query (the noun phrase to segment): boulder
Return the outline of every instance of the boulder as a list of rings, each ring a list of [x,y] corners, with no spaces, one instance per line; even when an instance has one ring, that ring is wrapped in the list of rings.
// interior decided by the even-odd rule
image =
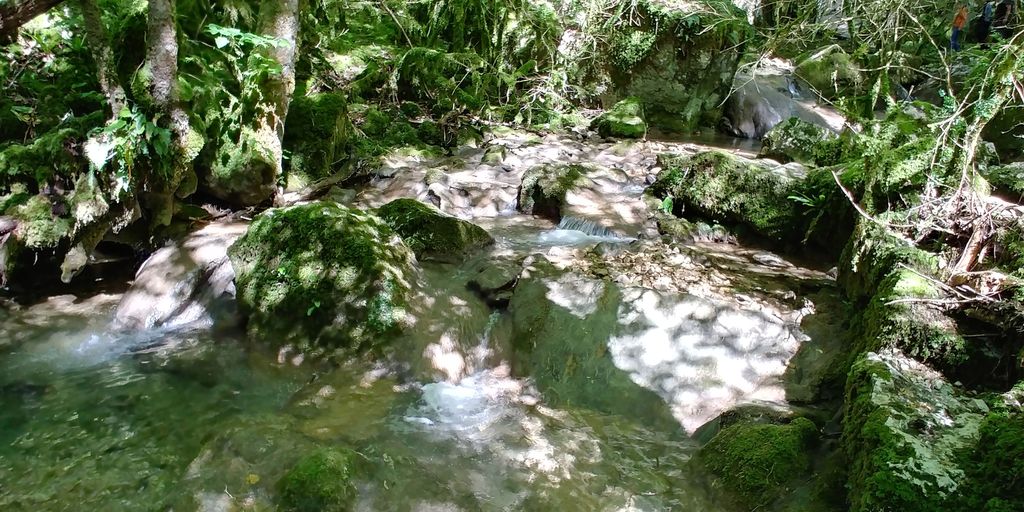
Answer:
[[[762,147],[758,156],[762,158],[770,158],[784,163],[792,161],[813,165],[818,164],[829,165],[833,163],[827,160],[835,153],[830,146],[838,140],[838,135],[829,129],[804,121],[796,117],[792,117],[770,130],[762,139]]]
[[[327,448],[318,450],[301,459],[284,477],[279,483],[281,509],[291,512],[346,512],[354,509],[356,490],[351,480],[360,456],[351,450],[339,448]]]
[[[523,270],[523,258],[502,256],[481,260],[471,268],[472,276],[467,283],[467,287],[478,294],[492,306],[503,306],[507,305]]]
[[[719,221],[724,221],[743,225],[763,237],[778,241],[800,240],[805,233],[800,228],[804,223],[796,203],[789,198],[798,193],[805,172],[797,168],[786,166],[772,166],[739,158],[733,155],[717,151],[711,151],[689,156],[665,154],[658,157],[662,169],[655,183],[647,189],[647,193],[660,200],[672,198],[672,211],[690,212]]]
[[[950,509],[950,502],[962,489],[966,475],[958,458],[973,449],[979,436],[979,430],[988,408],[983,401],[969,398],[937,372],[895,350],[865,353],[853,364],[848,377],[842,443],[849,465],[848,495],[851,512],[886,510],[920,512]]]
[[[854,97],[860,95],[866,86],[863,74],[859,66],[850,55],[837,45],[830,45],[806,56],[798,62],[794,73],[809,85],[817,93],[826,99],[833,100],[843,97]]]
[[[352,141],[352,126],[349,120],[346,99],[343,93],[330,92],[295,97],[289,107],[283,142],[283,148],[292,154],[285,162],[285,172],[288,190],[295,190],[303,187],[316,180],[332,175],[347,157]]]
[[[417,273],[413,253],[384,221],[370,214],[333,203],[315,202],[304,205],[268,210],[256,217],[245,234],[228,251],[234,271],[240,310],[248,318],[247,329],[251,335],[277,346],[293,344],[308,352],[323,354],[337,349],[364,348],[381,341],[401,327],[405,319],[407,297]]]
[[[1003,197],[1008,200],[1018,202],[1024,198],[1024,161],[1019,162],[1015,162],[1000,166],[990,166],[981,171],[985,178],[992,186],[994,193]]]
[[[722,100],[726,97],[742,52],[742,44],[751,34],[752,30],[743,12],[730,3],[712,0],[697,2],[675,2],[663,0],[640,0],[636,5],[635,24],[623,23],[600,51],[606,56],[600,60],[611,64],[599,74],[611,83],[601,100],[607,107],[625,98],[636,97],[643,106],[651,126],[666,131],[689,131],[703,125],[714,125],[720,116]]]
[[[378,209],[377,214],[396,232],[402,237],[405,243],[420,259],[450,262],[458,262],[494,243],[494,239],[481,227],[442,212],[434,206],[423,203],[414,199],[402,198],[389,202]]]
[[[792,73],[784,69],[770,67],[739,71],[733,81],[732,92],[725,103],[723,113],[723,122],[725,130],[735,136],[754,139],[760,139],[778,124],[790,118],[795,117],[812,124],[834,131],[841,130],[845,122],[844,116],[830,107],[818,105],[813,95],[801,89]]]
[[[235,302],[234,272],[227,255],[228,249],[247,228],[245,223],[213,223],[153,253],[139,269],[131,286],[122,298],[115,315],[115,326],[124,329],[146,329],[154,327],[177,327],[188,325],[195,327],[228,327],[237,325],[237,308]]]
[[[557,222],[562,218],[562,208],[565,202],[567,193],[581,182],[583,178],[591,169],[585,166],[577,164],[545,164],[531,168],[524,173],[518,192],[517,209],[523,213],[545,217]]]
[[[618,102],[609,110],[601,114],[591,122],[590,128],[603,137],[636,138],[642,138],[646,136],[647,130],[647,124],[644,118],[644,110],[639,98],[631,97]]]
[[[786,424],[742,422],[727,426],[700,450],[698,458],[709,471],[718,477],[715,483],[734,495],[744,510],[753,510],[768,506],[791,491],[793,487],[809,474],[811,469],[811,451],[818,436],[818,430],[814,423],[805,418],[797,418]]]
[[[269,200],[276,191],[277,180],[280,169],[280,163],[271,149],[277,142],[265,140],[267,133],[256,131],[250,128],[242,128],[237,140],[224,142],[216,151],[201,177],[202,188],[207,193],[218,199],[239,207],[258,205]]]

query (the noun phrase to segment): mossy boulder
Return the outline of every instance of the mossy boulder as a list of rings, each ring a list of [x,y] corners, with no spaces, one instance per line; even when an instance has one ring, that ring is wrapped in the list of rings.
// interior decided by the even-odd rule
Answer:
[[[359,455],[349,449],[335,448],[325,448],[317,451],[301,459],[280,481],[280,503],[283,510],[290,512],[344,512],[353,510],[357,495],[352,479],[355,472]]]
[[[795,69],[795,74],[807,83],[819,94],[824,98],[832,100],[844,97],[856,97],[864,92],[865,84],[865,78],[857,62],[838,45],[832,45],[806,56],[799,61]]]
[[[739,423],[726,427],[701,449],[699,459],[707,469],[717,476],[716,483],[734,496],[744,509],[751,510],[767,506],[779,498],[789,493],[795,482],[809,474],[812,462],[811,454],[818,435],[818,430],[814,423],[805,418],[796,418],[789,424]]]
[[[866,220],[861,220],[855,228],[840,258],[838,269],[838,283],[848,298],[858,304],[866,304],[875,294],[884,280],[897,268],[903,266],[917,270],[928,275],[939,268],[936,256],[914,246],[907,241],[896,237],[877,224]]]
[[[983,422],[979,430],[979,439],[974,450],[970,450],[966,455],[965,463],[968,480],[961,488],[964,496],[961,500],[963,511],[1007,512],[1024,510],[1024,486],[1020,486],[1020,479],[1024,474],[1024,412],[1019,410],[1003,411],[990,413]]]
[[[644,117],[644,108],[638,97],[630,97],[619,102],[611,109],[603,113],[593,120],[589,127],[603,137],[642,138],[646,136],[647,130],[647,124]]]
[[[948,509],[965,481],[965,473],[960,460],[961,454],[975,446],[979,435],[979,430],[988,408],[983,401],[966,396],[937,372],[895,350],[886,350],[879,353],[868,352],[853,364],[847,382],[842,447],[849,464],[848,495],[851,512],[899,511],[904,512],[926,512]]]
[[[314,355],[326,354],[335,350],[365,348],[378,344],[400,329],[405,317],[406,300],[416,272],[413,253],[384,221],[365,212],[326,202],[315,202],[304,205],[268,210],[256,217],[246,232],[228,251],[234,271],[240,310],[248,319],[248,331],[254,337],[278,346],[292,344]]]
[[[567,193],[580,183],[586,174],[590,173],[590,168],[577,164],[545,164],[531,168],[525,172],[518,192],[517,209],[523,213],[546,217],[556,222],[560,220]]]
[[[829,129],[792,117],[776,126],[763,136],[759,157],[775,159],[783,163],[793,161],[806,164],[820,164],[829,165],[832,152],[830,146],[838,141],[838,135]]]
[[[1024,198],[1024,162],[1014,162],[1006,165],[986,167],[983,171],[983,175],[987,181],[991,184],[994,194],[1003,196],[1009,200],[1018,201]]]
[[[753,34],[745,14],[731,3],[712,0],[699,2],[672,2],[661,0],[642,0],[635,3],[637,23],[623,23],[599,49],[608,67],[595,74],[611,84],[602,100],[607,106],[629,97],[636,97],[644,108],[650,125],[666,131],[690,131],[702,126],[713,126],[719,119],[723,100],[729,93],[732,80],[741,56],[743,43]]]
[[[281,170],[281,164],[274,149],[279,142],[272,130],[254,130],[248,127],[242,129],[237,140],[224,143],[215,152],[207,170],[203,173],[202,180],[203,189],[212,196],[236,206],[248,206],[257,205],[270,199],[276,190],[277,179]]]
[[[801,228],[805,223],[795,202],[789,198],[799,193],[803,175],[787,167],[771,167],[740,159],[724,152],[710,151],[691,156],[664,154],[658,158],[663,169],[646,193],[662,200],[672,198],[671,203],[674,213],[694,214],[714,220],[746,226],[758,235],[777,241],[792,241],[802,239],[804,234]]]
[[[444,213],[432,205],[426,204],[414,199],[402,198],[390,202],[380,207],[377,213],[390,227],[402,237],[406,244],[420,259],[450,262],[457,262],[494,243],[494,239],[482,228],[469,222]]]
[[[353,129],[348,117],[347,103],[344,93],[329,92],[296,97],[290,104],[283,143],[284,150],[291,152],[291,156],[286,162],[286,173],[289,188],[295,188],[298,184],[306,183],[332,175],[348,156],[352,146]]]

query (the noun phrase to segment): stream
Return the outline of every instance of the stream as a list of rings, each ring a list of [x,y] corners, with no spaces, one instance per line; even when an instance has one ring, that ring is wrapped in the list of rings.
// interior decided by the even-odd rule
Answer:
[[[686,429],[649,422],[639,416],[549,400],[529,373],[515,366],[510,313],[491,308],[466,285],[483,260],[496,257],[523,258],[540,252],[561,268],[582,268],[581,254],[620,254],[617,248],[640,247],[624,256],[650,254],[634,234],[568,216],[561,224],[508,213],[507,204],[498,204],[487,217],[452,208],[490,231],[498,242],[489,253],[458,265],[424,264],[421,304],[429,321],[403,336],[396,354],[382,361],[355,358],[335,369],[246,343],[241,333],[185,325],[172,329],[116,329],[111,325],[120,295],[62,296],[0,315],[0,415],[0,511],[274,510],[276,483],[298,458],[318,446],[346,445],[366,459],[357,479],[358,510],[447,511],[555,510],[584,511],[730,510],[697,465],[688,462],[700,446],[686,431],[722,411],[680,407],[710,397],[683,395],[665,386],[655,389]],[[694,270],[692,291],[702,299],[746,283],[742,291],[729,295],[739,309],[769,316],[769,305],[793,300],[793,287],[803,297],[806,282],[828,281],[823,276],[791,265],[780,272],[764,270],[781,266],[761,251],[697,244],[678,254],[715,270]],[[618,366],[630,369],[630,339],[651,342],[644,333],[622,338],[612,348]],[[752,400],[779,399],[760,381],[744,389]],[[639,276],[622,284],[627,302],[645,289]],[[827,303],[833,300],[827,282],[808,294]],[[712,288],[716,274],[733,280],[702,295],[697,284]],[[779,325],[806,325],[807,313],[779,320]],[[641,386],[647,377],[640,368],[630,377]],[[669,278],[670,283],[687,289],[686,277]],[[635,182],[624,194],[640,195]],[[676,252],[657,256],[669,261]]]

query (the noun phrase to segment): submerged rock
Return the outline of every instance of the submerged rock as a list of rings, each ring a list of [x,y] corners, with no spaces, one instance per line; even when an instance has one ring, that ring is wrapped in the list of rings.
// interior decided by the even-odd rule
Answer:
[[[319,449],[300,460],[285,476],[280,483],[280,501],[283,510],[294,512],[345,512],[353,509],[357,492],[351,480],[359,456],[353,451],[339,448]]]
[[[786,424],[770,424],[742,422],[728,426],[716,435],[701,451],[698,458],[706,468],[719,477],[715,482],[735,495],[746,511],[767,506],[790,491],[799,480],[809,474],[811,467],[811,449],[818,436],[818,431],[814,423],[805,418],[797,418]]]
[[[246,229],[246,223],[214,223],[195,232],[183,239],[153,253],[140,268],[130,288],[122,298],[115,315],[115,327],[127,329],[144,329],[153,327],[190,325],[196,327],[229,327],[237,324],[235,297],[234,273],[227,255],[228,249]]]
[[[406,244],[420,259],[453,262],[461,261],[466,257],[494,243],[494,239],[481,227],[442,212],[435,207],[413,199],[403,198],[387,203],[378,209],[377,214],[396,232],[402,237]]]
[[[477,293],[492,306],[503,306],[507,305],[523,270],[524,258],[516,257],[496,257],[482,260],[472,267],[473,275],[467,283],[468,288]]]
[[[368,347],[399,329],[404,320],[408,293],[416,274],[413,254],[386,223],[372,215],[331,203],[315,202],[304,205],[266,211],[255,219],[245,234],[229,251],[236,278],[239,306],[248,319],[248,333],[277,346],[295,344],[307,351],[322,353],[337,349]]]
[[[603,137],[642,138],[647,135],[647,124],[645,120],[643,106],[638,98],[630,97],[617,103],[609,110],[603,113],[593,120],[590,127]]]

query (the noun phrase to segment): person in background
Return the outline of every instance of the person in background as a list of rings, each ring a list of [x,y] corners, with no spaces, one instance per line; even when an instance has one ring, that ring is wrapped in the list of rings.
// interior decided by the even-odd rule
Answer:
[[[978,43],[987,44],[993,22],[995,5],[993,0],[987,0],[982,9],[981,15],[977,21],[976,30],[976,38]]]
[[[1012,36],[1012,30],[1016,7],[1013,0],[1002,0],[995,9],[994,16],[994,25],[999,34],[1005,39],[1010,39]]]
[[[953,51],[960,51],[961,47],[960,42],[962,31],[967,22],[968,13],[966,5],[961,5],[955,14],[952,25],[952,32],[950,42],[950,49]]]

